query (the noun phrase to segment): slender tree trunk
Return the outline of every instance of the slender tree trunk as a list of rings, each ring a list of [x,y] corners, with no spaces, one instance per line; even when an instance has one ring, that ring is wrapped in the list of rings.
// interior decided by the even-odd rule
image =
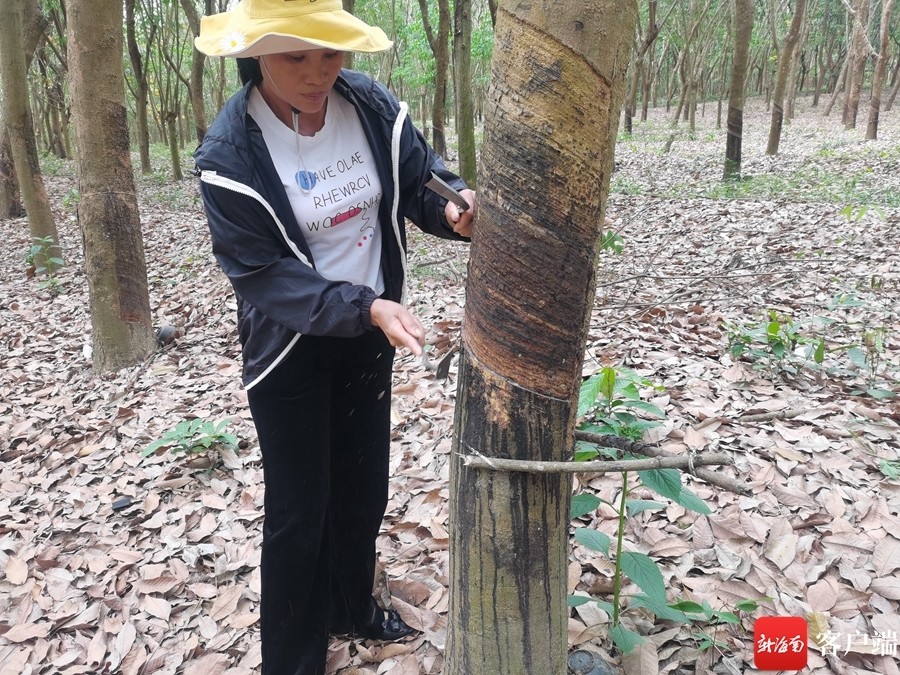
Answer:
[[[655,41],[650,46],[648,53],[648,65],[646,75],[644,79],[642,95],[641,116],[641,121],[646,122],[648,118],[648,110],[653,90],[653,85],[655,80],[654,75],[656,71],[654,67],[655,55]]]
[[[883,0],[880,34],[880,50],[874,72],[872,90],[866,134],[866,139],[873,140],[877,138],[880,109],[890,45],[890,23],[894,0]]]
[[[791,64],[788,76],[787,91],[785,97],[785,118],[789,123],[794,117],[794,111],[798,87],[802,90],[802,81],[805,76],[806,69],[803,64],[804,58],[804,53],[803,48],[808,39],[809,25],[806,13],[805,13],[801,23],[800,36],[794,48],[791,59]],[[803,76],[797,73],[803,67]]]
[[[149,149],[150,142],[149,135],[148,112],[148,81],[144,66],[143,58],[137,40],[135,32],[135,0],[125,0],[125,15],[127,47],[135,83],[135,124],[137,133],[138,147],[142,174],[146,175],[152,173],[152,168]]]
[[[885,107],[885,111],[891,111],[892,107],[900,89],[900,59],[898,59],[898,63],[894,73],[894,85]]]
[[[356,0],[342,0],[342,5],[344,10],[351,14],[354,14]],[[346,68],[351,69],[353,68],[354,60],[354,56],[353,52],[346,52],[344,58],[344,64]]]
[[[178,116],[176,111],[169,111],[164,114],[166,126],[170,153],[170,157],[173,173],[173,180],[178,181],[183,180],[183,174],[181,166],[181,159],[179,145],[179,139],[176,124]]]
[[[849,53],[844,61],[835,86],[832,96],[827,104],[823,113],[824,116],[829,116],[836,102],[843,90],[844,90],[851,57],[850,57]]]
[[[798,84],[798,73],[800,58],[799,42],[795,48],[791,60],[791,64],[787,80],[787,91],[785,92],[784,109],[784,119],[789,123],[794,117],[794,110]]]
[[[743,112],[750,46],[754,21],[755,5],[754,0],[735,0],[734,17],[734,59],[731,78],[727,121],[726,154],[724,173],[725,180],[739,177],[741,172],[743,118]]]
[[[807,0],[797,0],[793,17],[789,31],[786,37],[780,54],[775,89],[773,98],[770,130],[766,154],[771,155],[777,154],[781,136],[784,112],[783,107],[787,80],[791,67],[792,58],[799,38]]]
[[[534,0],[530,3],[500,2],[479,189],[479,229],[471,251],[451,476],[449,628],[446,675],[557,675],[566,672],[567,634],[566,577],[571,479],[565,476],[484,471],[463,467],[461,457],[477,452],[486,456],[552,460],[566,458],[572,443],[585,340],[594,296],[597,254],[636,15],[636,0]],[[534,167],[540,167],[540,190],[534,188]],[[541,120],[541,124],[522,124],[523,119]]]
[[[73,113],[75,121],[80,200],[77,218],[83,234],[86,273],[89,289],[93,344],[93,366],[99,372],[111,371],[140,362],[156,347],[152,328],[145,260],[129,145],[122,55],[123,11],[121,0],[68,0],[68,43]]]
[[[642,57],[636,54],[633,60],[632,76],[631,77],[629,91],[626,97],[623,111],[624,133],[630,136],[633,132],[633,120],[637,97],[637,92],[640,86],[642,78],[644,65]]]
[[[58,234],[44,183],[40,171],[32,117],[27,93],[25,52],[23,42],[21,0],[1,0],[0,5],[0,66],[5,119],[12,156],[27,217],[31,236],[36,239],[49,239],[52,245],[43,247],[36,257],[35,263],[38,267],[45,266],[48,258],[62,258]]]
[[[857,119],[859,104],[868,57],[868,40],[867,35],[871,0],[857,0],[854,6],[855,12],[853,19],[854,31],[853,29],[852,51],[853,56],[852,66],[848,71],[848,88],[844,110],[843,121],[847,129],[855,128]]]
[[[456,123],[459,151],[459,173],[471,188],[475,189],[477,177],[476,149],[474,125],[474,110],[471,59],[472,21],[472,0],[456,0],[455,5],[454,38],[455,88],[457,104],[457,116]]]
[[[189,88],[194,121],[195,132],[198,143],[203,141],[206,134],[207,124],[203,91],[203,79],[206,56],[194,47],[192,47],[192,59],[190,73],[190,84]],[[193,0],[181,0],[180,4],[185,13],[194,36],[199,35],[200,27],[200,17],[194,4]]]
[[[818,107],[819,99],[821,92],[824,79],[824,69],[821,57],[821,47],[816,45],[815,54],[815,79],[812,107]]]
[[[18,180],[12,155],[12,149],[6,123],[4,106],[0,105],[0,219],[20,217],[26,215],[22,204]],[[39,0],[24,0],[21,7],[23,30],[23,45],[25,57],[25,70],[27,71],[39,43],[43,39],[49,22],[40,10]]]
[[[437,30],[433,28],[429,16],[427,0],[419,0],[420,9],[427,38],[435,60],[435,89],[432,104],[432,123],[433,131],[432,146],[439,155],[446,156],[446,149],[445,126],[444,122],[449,64],[449,42],[450,20],[449,0],[438,0],[438,7],[439,13]]]

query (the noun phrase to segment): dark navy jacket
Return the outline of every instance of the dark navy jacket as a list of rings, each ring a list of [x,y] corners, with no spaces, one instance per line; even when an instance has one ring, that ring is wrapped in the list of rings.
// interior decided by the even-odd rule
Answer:
[[[246,112],[252,85],[248,84],[225,104],[194,156],[201,178],[201,192],[210,228],[214,255],[233,286],[238,301],[238,330],[243,350],[245,388],[250,388],[269,374],[293,348],[301,334],[353,337],[372,329],[368,312],[376,296],[372,288],[323,278],[316,272],[315,264],[256,122]],[[382,231],[382,268],[385,286],[384,297],[399,302],[405,301],[406,236],[404,219],[408,219],[425,231],[447,239],[460,239],[447,224],[444,214],[445,200],[424,187],[432,170],[459,189],[466,185],[448,170],[407,116],[406,108],[384,87],[365,74],[342,69],[334,89],[356,108],[375,160],[383,194],[378,216]]]

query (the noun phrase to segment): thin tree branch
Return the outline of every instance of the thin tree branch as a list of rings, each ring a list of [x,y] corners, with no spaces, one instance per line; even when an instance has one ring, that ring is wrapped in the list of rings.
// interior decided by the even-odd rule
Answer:
[[[474,454],[461,456],[461,460],[466,467],[478,469],[489,469],[497,471],[532,473],[605,473],[661,469],[667,468],[690,469],[690,466],[710,466],[732,464],[733,460],[730,455],[723,453],[712,453],[678,457],[672,456],[642,459],[589,461],[585,462],[563,461],[537,461],[487,457],[469,448]]]
[[[620,437],[580,431],[575,431],[575,439],[580,440],[604,447],[610,447],[633,453],[651,457],[665,457],[669,456],[660,448],[628,440]],[[736,494],[748,495],[750,491],[746,484],[719,473],[705,468],[698,468],[691,473],[696,477],[710,484]]]

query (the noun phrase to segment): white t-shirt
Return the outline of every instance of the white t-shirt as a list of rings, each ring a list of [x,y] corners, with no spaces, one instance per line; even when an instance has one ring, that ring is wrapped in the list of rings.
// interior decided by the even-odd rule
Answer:
[[[381,262],[382,236],[378,221],[378,208],[383,194],[372,153],[355,110],[350,103],[333,91],[329,95],[323,128],[313,136],[298,135],[277,117],[255,87],[250,94],[248,111],[259,126],[303,234],[310,248],[317,271],[325,278],[371,287],[379,296],[384,290]],[[310,190],[304,194],[301,186]]]

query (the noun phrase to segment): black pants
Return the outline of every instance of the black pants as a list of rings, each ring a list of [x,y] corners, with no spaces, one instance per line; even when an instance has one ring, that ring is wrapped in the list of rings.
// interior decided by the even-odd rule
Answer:
[[[375,541],[386,509],[389,455],[391,378],[394,349],[379,330],[354,338],[302,336],[289,355],[266,378],[247,393],[262,452],[265,486],[265,514],[261,568],[261,609],[262,675],[324,675],[329,628],[364,623],[370,619],[375,559]]]

